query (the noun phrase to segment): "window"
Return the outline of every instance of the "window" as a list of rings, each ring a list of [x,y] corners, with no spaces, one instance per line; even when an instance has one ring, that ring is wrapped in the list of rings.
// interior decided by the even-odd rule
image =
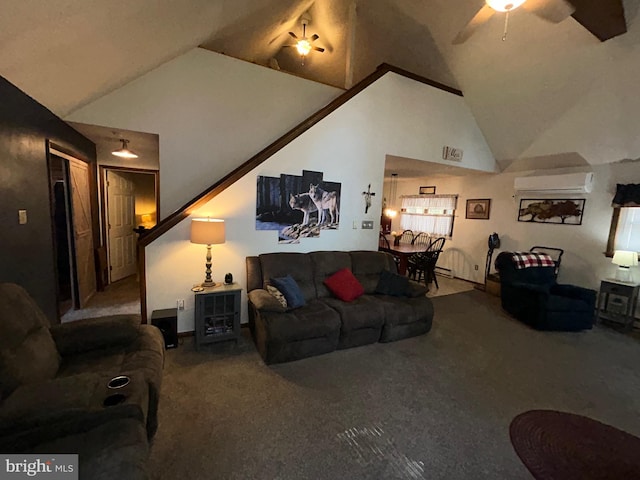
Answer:
[[[640,184],[618,184],[616,188],[616,194],[611,205],[614,207],[608,241],[606,255],[611,257],[615,250],[635,251],[640,253]]]
[[[635,251],[640,253],[640,207],[620,207],[614,209],[608,245],[607,246],[607,255],[612,255],[615,250]]]
[[[402,229],[407,229],[416,232],[425,232],[431,235],[435,235],[448,237],[452,236],[453,223],[457,199],[457,195],[411,195],[402,197],[400,225]]]

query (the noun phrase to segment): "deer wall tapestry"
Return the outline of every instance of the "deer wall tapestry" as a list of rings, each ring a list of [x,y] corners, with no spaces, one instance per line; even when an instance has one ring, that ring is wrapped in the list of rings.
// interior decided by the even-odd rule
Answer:
[[[586,199],[521,199],[518,217],[518,221],[525,222],[572,225],[581,225]]]

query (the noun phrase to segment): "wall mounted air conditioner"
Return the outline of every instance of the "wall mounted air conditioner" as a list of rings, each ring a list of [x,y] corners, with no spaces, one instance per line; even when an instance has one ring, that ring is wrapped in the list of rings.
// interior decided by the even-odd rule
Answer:
[[[592,171],[587,173],[574,173],[557,175],[518,177],[514,179],[514,187],[516,195],[547,194],[583,194],[592,192],[594,176]]]

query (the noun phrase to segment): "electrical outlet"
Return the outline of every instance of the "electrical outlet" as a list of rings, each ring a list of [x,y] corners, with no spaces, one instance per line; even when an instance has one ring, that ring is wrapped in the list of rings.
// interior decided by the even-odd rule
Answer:
[[[185,306],[185,302],[184,299],[178,299],[177,302],[177,306],[178,310],[184,310]]]
[[[478,271],[479,269],[479,265],[475,264],[477,265],[474,265],[474,270]]]
[[[28,219],[27,218],[27,210],[21,210],[18,210],[18,214],[19,224],[22,225],[27,224]]]
[[[362,221],[362,229],[373,229],[373,221]]]

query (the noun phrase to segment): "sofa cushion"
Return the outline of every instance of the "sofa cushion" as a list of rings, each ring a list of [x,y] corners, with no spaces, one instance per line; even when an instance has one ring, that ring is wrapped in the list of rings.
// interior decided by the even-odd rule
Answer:
[[[284,313],[270,312],[263,312],[261,315],[268,325],[270,338],[289,342],[329,336],[340,330],[341,323],[338,313],[319,300],[311,300],[304,306],[295,310]]]
[[[336,297],[345,302],[351,302],[364,294],[364,289],[359,282],[348,268],[343,268],[324,280],[324,283],[327,287]]]
[[[271,283],[286,297],[287,307],[292,309],[301,307],[305,305],[305,298],[294,278],[290,275],[286,275],[285,277],[276,277],[270,279]]]
[[[303,253],[298,253],[287,252],[281,253],[260,254],[259,257],[262,268],[263,286],[269,284],[271,278],[277,278],[289,275],[294,279],[302,292],[306,301],[316,298],[317,294],[313,277],[313,270],[310,256]]]
[[[313,252],[308,254],[312,261],[314,276],[314,281],[318,298],[327,298],[333,296],[331,292],[323,282],[327,277],[344,268],[351,269],[351,257],[348,252],[326,251]]]
[[[16,388],[22,384],[42,381],[53,378],[58,370],[60,361],[60,357],[48,328],[49,324],[46,318],[36,303],[22,287],[9,283],[1,283],[0,288],[0,397],[6,397]]]
[[[380,274],[380,277],[375,292],[379,294],[395,296],[407,296],[409,292],[409,278],[403,275],[393,273],[387,270],[383,270]]]
[[[394,271],[395,267],[392,256],[386,252],[364,251],[354,251],[350,252],[352,263],[352,271],[355,276],[363,286],[366,294],[374,294],[378,283],[381,272],[385,270]]]
[[[261,288],[259,289],[255,289],[249,292],[247,296],[250,303],[258,310],[281,312],[285,312],[286,308],[272,295],[266,290]]]
[[[427,332],[431,329],[433,316],[433,305],[430,299],[425,296],[413,298],[386,296],[376,296],[383,305],[385,314],[385,321],[380,338],[380,342],[388,342],[423,334]]]
[[[380,328],[384,322],[384,304],[375,297],[368,295],[363,295],[351,302],[345,302],[335,298],[326,298],[321,300],[340,314],[341,322],[341,332],[348,332],[359,329],[366,328]]]

